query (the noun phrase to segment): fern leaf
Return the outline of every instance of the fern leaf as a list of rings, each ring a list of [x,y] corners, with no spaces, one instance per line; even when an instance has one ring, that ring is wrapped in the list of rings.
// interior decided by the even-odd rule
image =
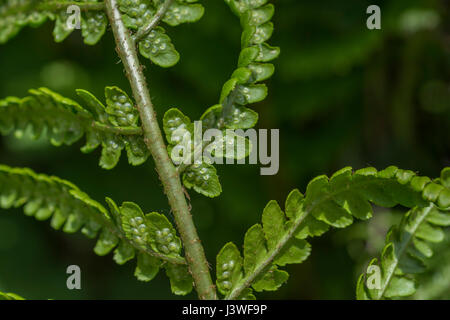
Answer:
[[[131,29],[144,33],[142,38],[137,40],[140,54],[157,65],[166,68],[171,67],[178,63],[180,56],[163,27],[157,25],[160,19],[170,26],[177,26],[183,23],[194,22],[199,20],[204,15],[204,9],[202,5],[194,3],[198,0],[139,0],[135,1],[119,0],[119,8],[123,14],[122,18],[126,26]],[[143,29],[147,29],[146,25],[150,25],[150,28],[144,32]]]
[[[96,254],[103,256],[108,254],[114,250],[114,260],[119,264],[123,264],[137,256],[136,277],[142,281],[151,281],[155,276],[163,265],[168,271],[174,293],[181,294],[188,294],[192,288],[192,280],[186,267],[186,262],[181,256],[181,242],[174,228],[164,215],[154,212],[144,215],[140,207],[132,202],[124,202],[120,208],[111,199],[107,198],[109,210],[90,198],[70,182],[57,178],[35,173],[29,169],[11,168],[0,164],[0,207],[4,209],[23,206],[26,215],[33,216],[39,220],[50,220],[51,226],[55,229],[60,229],[68,233],[73,233],[79,230],[90,238],[98,237],[94,250]],[[167,266],[172,264],[184,267]]]
[[[55,25],[53,33],[56,42],[61,42],[74,31],[67,23],[71,15],[67,13],[67,8],[76,2],[81,10],[80,14],[81,22],[80,27],[85,44],[92,45],[96,44],[101,38],[106,31],[107,23],[107,19],[103,9],[103,3],[96,0],[77,0],[69,2],[60,0],[59,1],[41,0],[4,0],[0,6],[0,44],[5,43],[16,35],[23,27],[28,26],[36,27],[42,24],[48,19],[55,20]]]
[[[246,157],[250,154],[252,146],[250,140],[244,137],[238,135],[233,132],[219,131],[221,134],[208,141],[201,136],[202,132],[198,129],[200,135],[200,139],[196,139],[195,127],[189,118],[182,113],[179,109],[171,108],[165,114],[163,120],[163,126],[168,144],[168,151],[173,161],[178,167],[178,172],[182,174],[182,180],[184,185],[189,189],[193,188],[197,192],[209,197],[216,197],[220,194],[222,190],[215,167],[210,163],[217,159],[241,159]],[[233,146],[230,151],[229,145]]]
[[[169,109],[164,116],[164,129],[169,144],[168,149],[170,155],[175,153],[176,160],[172,157],[176,165],[188,159],[193,165],[182,165],[178,166],[178,172],[182,174],[182,179],[185,186],[209,197],[217,197],[221,192],[221,187],[215,169],[211,164],[214,160],[206,161],[203,156],[205,151],[212,158],[220,158],[243,159],[249,155],[252,148],[250,140],[235,134],[226,133],[226,129],[249,129],[256,125],[258,118],[258,114],[244,105],[262,101],[267,95],[266,85],[258,83],[271,77],[274,71],[274,65],[265,63],[274,59],[279,55],[279,49],[271,47],[264,42],[270,38],[274,26],[270,22],[274,12],[274,6],[263,1],[240,3],[233,1],[226,1],[240,18],[244,30],[242,38],[242,50],[239,58],[238,67],[223,87],[219,104],[209,108],[200,118],[205,129],[217,129],[222,130],[222,139],[209,143],[200,140],[201,146],[195,146],[194,127],[190,119],[177,109]],[[148,7],[143,6],[139,15],[134,18],[125,15],[124,20],[132,28],[142,28],[142,24],[138,17],[142,17],[148,11],[147,15],[151,17],[152,13]],[[138,10],[137,5],[129,2],[121,9],[129,14]],[[184,11],[178,5],[184,1],[179,1],[169,8],[168,14],[178,13]],[[238,146],[237,150],[227,150],[226,145]],[[196,160],[199,153],[202,159],[201,163]],[[146,48],[152,48],[150,41]],[[140,50],[144,49],[141,41]],[[157,30],[153,30],[154,37]]]
[[[228,299],[246,298],[251,292],[251,288],[257,291],[268,290],[275,290],[288,279],[288,275],[277,268],[287,264],[301,263],[309,256],[311,249],[305,238],[321,235],[331,227],[344,228],[351,224],[355,218],[364,220],[370,218],[372,214],[371,204],[389,207],[397,205],[413,208],[415,213],[427,211],[432,205],[447,212],[450,208],[450,191],[447,184],[448,169],[444,170],[440,181],[432,181],[428,178],[415,175],[412,171],[403,170],[393,166],[379,172],[374,168],[366,168],[354,172],[348,167],[337,172],[329,178],[325,176],[320,176],[314,179],[308,184],[305,195],[294,189],[287,198],[284,213],[275,201],[269,202],[265,208],[262,217],[262,224],[256,224],[245,234],[243,259],[235,244],[228,243],[217,255],[217,288]],[[427,239],[428,242],[441,240],[440,232],[431,224],[421,228],[419,239]],[[433,221],[446,222],[441,214],[433,214]],[[404,289],[412,285],[401,280]],[[232,261],[233,268],[223,267]]]
[[[106,107],[91,94],[84,90],[77,90],[78,95],[85,101],[85,108],[76,102],[44,88],[29,91],[30,95],[24,98],[9,97],[0,101],[0,133],[7,134],[14,132],[19,139],[26,130],[31,130],[32,135],[35,139],[43,135],[47,137],[53,145],[58,146],[63,144],[71,145],[86,135],[86,144],[81,150],[86,153],[91,152],[101,145],[102,152],[99,164],[102,168],[111,169],[115,167],[119,161],[122,149],[126,149],[129,163],[133,165],[139,165],[145,162],[149,156],[148,150],[144,143],[140,127],[138,123],[138,112],[130,98],[120,89],[116,87],[105,87],[105,93],[107,105]]]
[[[194,148],[194,126],[190,119],[186,116],[178,109],[172,108],[165,113],[163,120],[163,127],[169,146],[168,145],[169,154],[173,161],[180,157],[180,163],[176,163],[181,167],[185,159],[193,160],[194,153],[197,152]],[[189,189],[193,188],[197,192],[209,197],[216,197],[221,194],[222,189],[215,169],[212,165],[204,163],[194,163],[181,170],[183,184]],[[199,152],[203,151],[203,142],[199,142],[201,143]],[[175,149],[176,146],[181,147],[181,152]],[[179,152],[181,156],[178,156],[173,152]]]
[[[175,0],[168,10],[163,19],[164,22],[171,26],[177,26],[184,23],[190,23],[195,22],[202,18],[204,14],[204,8],[201,4],[195,3],[199,0]],[[162,5],[165,0],[152,0],[158,6]]]
[[[183,173],[182,180],[184,185],[189,189],[193,188],[197,192],[211,198],[221,195],[222,189],[215,167],[209,164],[201,163],[203,164],[195,164],[188,167]]]
[[[193,287],[193,281],[188,269],[187,265],[173,264],[166,264],[165,266],[166,274],[169,278],[172,292],[177,295],[185,295],[191,292]]]
[[[206,126],[211,128],[222,127],[233,129],[247,129],[256,125],[258,118],[258,114],[245,106],[251,104],[264,100],[267,95],[267,87],[260,83],[273,75],[275,69],[272,64],[267,63],[277,57],[280,52],[279,48],[270,46],[265,42],[271,38],[273,30],[273,25],[270,21],[274,14],[274,6],[271,4],[265,4],[269,1],[247,1],[225,0],[232,10],[240,19],[243,28],[242,39],[242,50],[239,57],[238,67],[233,73],[230,80],[225,83],[222,89],[219,105],[214,106],[210,108],[203,114],[201,118]]]
[[[414,208],[405,215],[400,223],[389,231],[386,238],[386,244],[381,254],[379,266],[381,280],[378,288],[369,282],[368,274],[364,273],[359,277],[357,287],[357,299],[378,299],[403,297],[413,295],[416,291],[416,284],[413,275],[424,272],[426,268],[425,260],[433,256],[432,244],[442,242],[445,234],[441,228],[450,226],[450,194],[448,186],[448,168],[442,171],[440,182],[444,184],[442,185],[432,181],[422,188],[424,197],[431,201],[436,201],[436,205],[432,204],[426,207]],[[373,259],[369,266],[378,265],[378,259]]]
[[[170,38],[162,27],[157,27],[148,34],[145,39],[139,42],[139,51],[141,55],[150,60],[158,66],[166,68],[171,67],[178,63],[180,56],[172,43]]]

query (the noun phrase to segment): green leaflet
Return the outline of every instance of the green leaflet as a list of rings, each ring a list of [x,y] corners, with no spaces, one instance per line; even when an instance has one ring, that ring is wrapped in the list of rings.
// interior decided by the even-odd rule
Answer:
[[[176,26],[180,24],[186,23],[190,23],[198,21],[203,16],[204,12],[204,7],[200,4],[196,4],[197,0],[175,0],[173,4],[169,8],[163,19],[164,22],[171,26]],[[159,6],[165,1],[163,0],[153,0],[153,2]]]
[[[209,164],[204,163],[202,164],[194,164],[190,166],[183,172],[182,177],[183,184],[189,189],[193,188],[197,192],[211,198],[219,196],[222,190],[215,167]]]
[[[179,110],[175,108],[171,108],[165,114],[163,120],[163,128],[169,145],[168,147],[169,155],[174,162],[179,158],[181,163],[177,163],[183,165],[185,159],[193,162],[193,152],[202,152],[204,145],[200,145],[201,150],[194,150],[194,129],[190,119]],[[182,180],[184,185],[188,188],[192,188],[197,192],[209,197],[217,197],[222,191],[220,183],[215,169],[212,165],[204,163],[198,164],[194,163],[186,166],[182,172]]]
[[[108,118],[110,123],[116,126],[123,126],[136,127],[138,120],[138,112],[133,103],[126,93],[120,89],[116,87],[105,87],[105,94],[107,105],[106,110],[105,110],[109,117]]]
[[[151,20],[159,8],[164,2],[164,0],[118,0],[119,8],[123,14],[123,20],[127,27],[134,29],[138,29],[142,27]],[[176,26],[180,24],[198,21],[204,14],[204,9],[202,5],[193,3],[198,1],[196,0],[174,0],[172,4],[166,12],[162,20],[170,26]]]
[[[151,239],[155,240],[151,241],[153,250],[160,252],[167,255],[171,255],[178,256],[181,250],[181,240],[177,237],[175,228],[173,226],[164,215],[154,212],[153,212],[146,215],[145,217],[148,222]]]
[[[386,238],[386,244],[382,252],[379,266],[381,273],[379,287],[370,284],[370,276],[365,272],[359,277],[357,287],[357,299],[377,299],[403,297],[413,295],[416,291],[416,286],[413,275],[426,271],[425,260],[433,255],[432,244],[444,241],[444,234],[442,227],[450,227],[450,205],[448,201],[450,197],[447,183],[448,167],[442,171],[440,181],[444,183],[444,186],[428,181],[428,185],[422,185],[424,197],[432,200],[438,205],[432,204],[426,207],[416,207],[406,213],[401,222],[390,230]],[[376,264],[378,260],[374,259],[372,265]]]
[[[109,252],[117,246],[119,242],[119,238],[112,232],[108,230],[102,230],[99,237],[97,242],[94,248],[94,251],[97,255],[102,256],[109,254]]]
[[[245,13],[245,11],[256,8],[260,7],[268,2],[268,0],[225,0],[225,1],[235,13],[239,15]]]
[[[123,14],[122,18],[124,22],[127,27],[133,29],[137,29],[145,25],[146,22],[150,20],[156,11],[153,5],[151,0],[118,0],[119,8]]]
[[[200,132],[195,133],[194,125],[189,118],[176,108],[172,108],[165,113],[163,120],[163,127],[167,140],[169,144],[168,149],[169,155],[174,163],[179,166],[179,171],[182,175],[182,181],[187,188],[192,188],[196,191],[208,197],[217,197],[222,191],[220,183],[215,168],[212,166],[213,160],[226,158],[229,159],[243,159],[249,155],[252,147],[249,139],[238,135],[231,131],[223,130],[216,130],[217,135],[205,139],[199,125],[196,129]],[[199,141],[195,141],[197,134],[198,134]],[[197,124],[201,124],[203,129],[203,123],[199,121]],[[204,129],[211,129],[207,127]]]
[[[125,202],[120,208],[120,214],[121,224],[127,238],[131,239],[138,245],[144,247],[148,244],[150,240],[149,227],[144,215],[140,207],[133,203]]]
[[[224,84],[219,102],[221,107],[214,106],[207,110],[201,119],[210,127],[224,127],[232,129],[247,129],[253,127],[256,123],[258,119],[257,113],[246,108],[245,105],[252,104],[264,100],[268,93],[267,87],[259,82],[266,80],[272,76],[274,72],[274,65],[266,63],[276,58],[280,52],[279,48],[269,46],[266,42],[271,37],[273,30],[273,25],[270,21],[274,13],[274,7],[271,3],[266,5],[267,1],[244,1],[224,0],[240,19],[243,30],[241,41],[242,45],[242,50],[239,57],[238,67],[231,76],[231,79]]]
[[[106,31],[108,24],[107,16],[102,12],[94,12],[86,11],[81,14],[81,29],[82,35],[84,39],[85,44],[91,45],[95,45],[102,37]]]
[[[242,258],[240,253],[238,249],[234,244],[230,242],[225,245],[221,250],[217,256],[216,268],[217,278],[216,284],[219,291],[220,292],[225,295],[232,289],[233,284],[238,282],[242,279],[243,275],[242,270]]]
[[[223,120],[222,115],[222,105],[219,104],[211,107],[205,111],[205,113],[201,116],[200,120],[202,120],[203,126],[207,128],[223,127],[223,123],[227,123],[226,127],[230,129],[247,129],[251,128],[255,126],[258,120],[258,114],[254,111],[248,108],[241,106],[236,105],[232,105],[229,112]]]
[[[244,268],[246,275],[254,272],[256,266],[261,264],[266,257],[268,251],[266,245],[263,228],[258,224],[256,224],[247,231],[244,241]],[[276,266],[272,266],[269,271],[263,274],[257,279],[253,285],[254,289],[259,292],[266,290],[271,291],[277,290],[281,285],[287,281],[289,275],[284,271],[278,270]]]
[[[139,253],[137,260],[137,266],[134,274],[138,279],[138,280],[147,282],[150,281],[158,274],[160,266],[160,261],[154,257],[146,255],[140,254]]]
[[[0,6],[0,43],[5,43],[16,35],[23,27],[27,26],[37,27],[43,23],[48,19],[55,20],[55,26],[53,32],[54,38],[56,42],[61,42],[75,30],[71,28],[67,24],[69,17],[74,17],[73,12],[69,14],[67,12],[68,5],[62,6],[60,5],[65,2],[58,3],[58,1],[18,0],[5,0]],[[107,23],[106,15],[101,11],[103,6],[99,1],[95,0],[84,0],[86,1],[74,0],[79,3],[78,7],[82,8],[80,25],[85,44],[92,45],[96,44],[101,38],[106,31]]]
[[[33,216],[39,220],[50,220],[51,226],[56,229],[61,229],[68,234],[80,231],[90,238],[98,237],[94,250],[96,254],[103,256],[114,250],[114,260],[119,264],[123,264],[137,256],[138,261],[135,274],[139,280],[149,281],[155,277],[161,265],[164,261],[175,293],[180,294],[187,294],[190,290],[188,284],[190,275],[186,272],[185,261],[180,255],[181,251],[181,242],[171,224],[166,217],[158,213],[143,214],[139,206],[130,202],[124,202],[120,208],[110,199],[106,199],[109,206],[109,211],[99,203],[93,200],[71,183],[58,178],[35,173],[29,169],[11,168],[0,164],[0,207],[4,209],[23,206],[26,215]]]
[[[388,244],[382,254],[382,270],[395,270],[395,276],[391,277],[393,281],[391,286],[385,286],[384,295],[388,297],[413,293],[413,281],[403,275],[423,271],[423,263],[419,261],[433,253],[426,242],[438,242],[443,240],[443,232],[438,226],[450,226],[448,214],[450,207],[450,196],[449,189],[439,183],[448,179],[448,168],[442,171],[441,179],[433,182],[428,178],[415,175],[412,171],[403,170],[393,166],[379,172],[374,168],[366,168],[354,172],[348,167],[337,172],[330,177],[320,176],[312,180],[307,186],[305,195],[294,189],[287,198],[284,213],[275,201],[268,202],[262,216],[262,225],[256,224],[246,232],[244,243],[244,256],[243,260],[235,244],[228,243],[217,256],[217,285],[220,291],[228,299],[242,298],[251,293],[251,286],[255,291],[276,290],[289,276],[277,268],[289,264],[303,262],[310,254],[310,244],[303,239],[323,234],[331,227],[342,228],[347,227],[356,218],[366,220],[372,215],[371,204],[390,206],[400,205],[414,209],[406,215],[399,227],[392,230],[388,237]],[[233,265],[234,277],[224,277],[223,272],[228,270],[219,267],[231,260],[241,265]],[[358,287],[358,297],[371,297],[362,286],[362,275]],[[400,253],[407,253],[401,262],[396,258]],[[406,250],[407,245],[415,245],[413,250]]]
[[[276,291],[283,284],[288,281],[289,275],[286,271],[280,270],[275,266],[273,266],[265,273],[264,273],[260,279],[256,279],[255,282],[252,286],[254,290],[258,292],[267,291]]]
[[[174,66],[179,61],[180,56],[172,43],[170,38],[166,33],[164,27],[158,26],[150,31],[138,44],[141,55],[150,60],[157,65],[165,68]],[[164,0],[118,0],[119,8],[123,14],[122,18],[126,26],[131,29],[138,30],[142,28],[152,20],[156,13],[164,3]],[[204,15],[204,9],[202,5],[193,3],[194,1],[174,0],[167,10],[161,20],[171,26],[176,26],[183,23],[194,22],[199,20]]]
[[[193,287],[193,281],[191,276],[186,265],[165,264],[165,267],[167,276],[169,277],[171,286],[172,293],[179,295],[185,295],[191,292]]]
[[[0,301],[3,300],[25,300],[24,298],[16,294],[12,293],[6,293],[0,292]]]
[[[231,130],[224,129],[215,131],[210,137],[203,136],[204,130],[211,129],[209,126],[203,127],[205,117],[209,117],[209,115],[204,116],[201,121],[196,122],[196,128],[190,119],[179,110],[175,108],[171,108],[165,114],[163,120],[163,127],[167,140],[169,144],[168,149],[169,155],[174,163],[178,165],[178,169],[181,174],[184,185],[188,188],[194,188],[194,190],[209,197],[217,197],[221,192],[221,186],[215,169],[212,165],[216,160],[219,164],[223,159],[244,159],[251,153],[252,147],[251,141],[247,138],[240,135]],[[251,110],[242,110],[242,112],[251,113]]]
[[[33,137],[37,138],[44,134],[54,146],[59,146],[63,144],[71,145],[86,135],[86,143],[81,150],[86,153],[91,152],[101,145],[102,151],[99,165],[106,169],[113,169],[119,161],[122,149],[126,149],[129,163],[133,165],[139,165],[145,162],[149,156],[148,150],[144,143],[138,122],[139,118],[137,110],[127,94],[117,87],[105,87],[105,94],[107,103],[106,107],[89,92],[80,89],[76,92],[85,103],[85,107],[46,88],[33,89],[29,91],[30,95],[24,98],[8,97],[0,101],[0,133],[7,134],[14,132],[16,136],[20,138],[26,130],[30,130]]]
[[[115,249],[113,258],[116,263],[120,265],[122,265],[131,260],[135,258],[135,252],[134,247],[130,244],[125,242],[121,242],[117,248]]]
[[[194,134],[192,124],[190,119],[182,113],[179,109],[175,108],[170,108],[165,114],[163,118],[163,129],[169,144],[171,145],[175,145],[183,141],[185,135],[188,133],[192,136]],[[190,140],[191,137],[187,138]]]
[[[94,45],[98,42],[105,33],[108,22],[105,12],[99,11],[83,11],[81,14],[81,19],[80,23],[81,31],[85,44]],[[55,26],[53,32],[55,42],[62,42],[75,30],[68,23],[69,20],[74,13],[70,10],[68,14],[67,8],[57,11],[53,10],[56,16]],[[100,1],[94,0],[77,1],[76,2],[91,3],[95,3]]]
[[[178,63],[180,56],[176,50],[170,39],[166,34],[164,29],[161,27],[157,27],[148,34],[143,40],[139,42],[139,51],[142,56],[151,60],[151,61],[159,66],[166,68],[171,67]]]

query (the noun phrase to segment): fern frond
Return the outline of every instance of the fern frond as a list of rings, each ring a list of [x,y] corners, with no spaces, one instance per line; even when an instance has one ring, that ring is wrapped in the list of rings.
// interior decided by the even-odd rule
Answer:
[[[0,300],[25,300],[24,298],[16,294],[12,293],[8,293],[0,292]]]
[[[195,128],[194,123],[177,108],[171,108],[165,114],[163,120],[163,127],[168,143],[168,152],[174,162],[177,166],[177,170],[182,176],[182,180],[185,187],[189,189],[193,188],[197,192],[209,197],[215,197],[219,196],[222,190],[215,168],[212,164],[214,161],[226,159],[244,159],[250,154],[252,147],[251,141],[245,137],[241,136],[230,130],[217,131],[220,135],[203,139],[203,136],[197,138],[196,133],[201,135],[201,131],[199,127]]]
[[[177,109],[169,109],[164,116],[164,128],[168,144],[169,155],[175,146],[181,146],[190,153],[182,156],[195,158],[196,153],[202,155],[206,149],[212,157],[239,159],[245,158],[250,154],[252,146],[250,140],[237,135],[226,134],[226,129],[249,129],[256,125],[259,114],[245,106],[263,100],[267,95],[267,87],[261,82],[271,77],[274,72],[274,65],[267,63],[279,56],[279,48],[271,47],[265,42],[270,38],[273,31],[273,25],[270,21],[274,13],[274,6],[266,1],[253,1],[239,2],[226,0],[229,6],[240,18],[243,29],[242,40],[242,50],[239,57],[238,67],[233,73],[230,80],[224,84],[219,103],[206,110],[200,119],[205,130],[214,128],[223,131],[223,139],[212,143],[203,143],[195,149],[193,145],[194,128],[190,119]],[[177,170],[182,176],[184,185],[206,196],[213,197],[220,195],[222,189],[215,169],[212,164],[204,161],[200,163],[195,163],[191,165],[180,165]],[[238,146],[238,150],[233,150],[232,154],[225,153],[227,143]],[[190,135],[190,139],[184,139],[187,131]],[[220,150],[220,155],[214,154],[215,150]]]
[[[149,153],[142,136],[141,129],[138,123],[139,118],[137,110],[128,95],[117,87],[105,87],[105,93],[107,105],[106,107],[90,93],[84,90],[77,90],[78,95],[85,101],[85,107],[46,88],[34,89],[29,91],[30,95],[24,98],[9,97],[0,101],[0,133],[7,134],[14,132],[19,139],[27,129],[31,130],[32,135],[35,139],[43,135],[48,138],[53,145],[58,146],[63,144],[70,145],[76,142],[86,135],[86,144],[81,150],[86,153],[91,152],[101,145],[102,152],[99,164],[102,168],[113,169],[119,161],[122,149],[126,149],[129,163],[133,165],[140,165],[148,159]]]
[[[179,61],[180,57],[164,28],[156,25],[161,20],[170,26],[177,26],[183,23],[194,22],[199,20],[204,15],[204,9],[202,5],[195,3],[197,0],[137,0],[133,1],[123,0],[118,0],[119,8],[123,15],[123,20],[126,26],[131,29],[136,31],[136,38],[141,55],[150,60],[157,65],[165,68],[173,66]]]
[[[444,233],[441,227],[450,227],[450,191],[450,180],[449,175],[450,167],[442,171],[441,179],[424,187],[424,196],[432,200],[438,195],[437,201],[438,207],[432,204],[426,207],[412,209],[405,215],[400,223],[389,231],[386,238],[386,244],[382,252],[379,265],[380,275],[380,281],[378,289],[368,283],[368,276],[365,272],[359,277],[357,287],[357,299],[376,299],[404,297],[412,295],[416,292],[416,285],[413,275],[424,272],[426,268],[425,260],[433,256],[433,251],[430,245],[444,241]],[[378,260],[373,258],[368,267],[378,265]]]
[[[175,158],[178,153],[181,162],[185,159],[193,160],[194,154],[203,151],[203,141],[199,141],[202,145],[198,146],[199,150],[195,150],[194,141],[194,126],[189,117],[184,115],[178,108],[171,108],[165,114],[163,118],[163,128],[168,144],[168,153],[174,163],[178,165],[177,170],[181,176],[184,186],[189,189],[193,188],[197,192],[211,198],[219,196],[222,191],[222,189],[215,167],[209,164],[203,162],[192,165],[184,165],[183,163],[176,163]],[[182,150],[177,152],[177,147]]]
[[[39,220],[50,220],[51,226],[55,229],[61,229],[67,233],[73,233],[79,230],[89,238],[99,237],[93,251],[102,257],[114,250],[114,260],[119,264],[123,264],[137,256],[137,266],[135,274],[138,279],[144,281],[150,281],[155,277],[160,268],[164,267],[172,285],[173,291],[178,294],[188,294],[192,288],[192,280],[188,272],[185,260],[180,254],[182,249],[181,242],[174,228],[164,215],[154,212],[145,215],[139,206],[130,202],[124,202],[120,208],[111,199],[107,198],[109,210],[90,198],[78,188],[69,182],[58,178],[35,173],[29,169],[12,168],[0,164],[0,208],[7,208],[24,206],[25,215],[32,216]]]
[[[93,45],[97,43],[106,31],[107,21],[106,15],[103,11],[103,2],[96,0],[76,0],[72,1],[54,0],[5,0],[0,5],[0,44],[5,43],[16,35],[23,27],[28,26],[36,27],[41,25],[48,19],[55,20],[55,26],[53,32],[54,38],[56,42],[61,42],[75,30],[68,27],[67,22],[70,16],[67,12],[67,8],[71,5],[76,5],[80,7],[81,11],[81,31],[85,43],[89,45]]]
[[[337,172],[330,178],[324,175],[315,178],[308,185],[304,196],[297,190],[292,191],[287,198],[284,213],[275,201],[269,202],[263,212],[262,225],[256,224],[247,231],[244,241],[244,258],[233,243],[226,244],[217,256],[217,288],[228,299],[245,299],[254,298],[251,287],[256,291],[275,290],[288,279],[287,273],[277,268],[289,264],[303,262],[309,255],[311,250],[310,245],[305,239],[308,237],[319,236],[326,232],[330,227],[343,228],[349,226],[355,218],[366,220],[372,216],[372,204],[385,207],[400,205],[410,208],[427,208],[431,205],[435,205],[443,210],[450,210],[450,189],[425,177],[420,177],[410,171],[391,166],[379,172],[374,168],[366,168],[354,172],[348,167]]]
[[[267,63],[278,57],[280,49],[276,47],[271,47],[266,43],[270,38],[274,28],[271,21],[275,10],[273,4],[267,4],[267,0],[246,1],[224,0],[240,19],[243,30],[241,41],[242,50],[239,57],[238,67],[233,73],[230,80],[225,83],[222,90],[219,104],[208,109],[201,117],[206,127],[213,128],[247,129],[256,125],[258,118],[258,113],[244,106],[265,100],[268,91],[266,85],[260,83],[273,75],[275,69],[273,64]]]

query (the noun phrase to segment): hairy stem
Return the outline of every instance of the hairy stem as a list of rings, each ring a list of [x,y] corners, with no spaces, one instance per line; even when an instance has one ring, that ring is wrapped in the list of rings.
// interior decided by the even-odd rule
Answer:
[[[147,86],[137,54],[135,44],[128,29],[124,25],[116,0],[105,0],[106,9],[116,42],[118,54],[122,61],[133,92],[141,118],[144,140],[154,159],[155,165],[174,215],[175,219],[185,250],[185,254],[189,269],[193,277],[197,292],[200,299],[216,299],[216,293],[209,270],[207,261],[187,204],[179,176],[168,154],[151,100]]]
[[[166,0],[159,8],[158,10],[151,20],[141,28],[140,28],[136,34],[135,33],[134,39],[136,42],[140,40],[144,37],[157,26],[160,21],[164,16],[167,11],[172,4],[174,0]]]

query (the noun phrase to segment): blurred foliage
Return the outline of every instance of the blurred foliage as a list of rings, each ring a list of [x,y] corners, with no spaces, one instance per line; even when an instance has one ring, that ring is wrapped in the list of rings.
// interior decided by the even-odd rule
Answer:
[[[244,232],[258,220],[264,206],[271,198],[282,201],[293,188],[305,189],[307,181],[322,173],[329,173],[347,165],[358,168],[370,165],[380,168],[393,164],[429,176],[438,176],[441,168],[450,165],[450,3],[445,0],[389,0],[379,1],[357,0],[279,0],[274,18],[275,30],[272,43],[282,48],[282,54],[275,63],[277,71],[268,84],[270,91],[269,98],[255,107],[260,115],[259,128],[280,128],[280,172],[274,176],[260,176],[257,165],[217,166],[224,191],[219,198],[213,200],[191,193],[193,216],[210,262],[214,264],[215,255],[226,242],[233,241],[241,246]],[[45,223],[39,223],[11,209],[0,214],[0,291],[15,292],[28,298],[52,299],[161,299],[173,297],[162,273],[149,284],[134,280],[132,262],[121,267],[111,262],[111,257],[98,257],[91,251],[95,243],[79,235],[68,236],[53,230]],[[130,91],[109,30],[96,47],[85,46],[78,31],[59,44],[54,43],[51,34],[52,24],[48,23],[39,29],[26,28],[14,39],[0,47],[0,97],[26,95],[27,89],[45,86],[75,100],[74,89],[83,88],[101,97],[104,86],[115,85]],[[198,23],[167,29],[182,56],[178,65],[169,70],[162,70],[146,61],[145,71],[160,121],[164,112],[171,107],[178,107],[195,120],[219,97],[221,87],[235,66],[240,47],[240,24],[222,1],[204,1],[205,15]],[[146,212],[157,211],[172,216],[151,160],[141,167],[129,167],[124,156],[115,170],[107,171],[97,166],[98,154],[81,155],[78,145],[56,149],[43,142],[33,142],[8,137],[0,139],[0,162],[12,166],[27,166],[38,172],[56,175],[73,182],[101,203],[106,195],[117,201],[136,201]],[[400,207],[389,211],[379,211],[368,224],[356,224],[347,230],[333,232],[312,241],[312,255],[305,263],[288,267],[291,278],[278,292],[262,294],[259,298],[294,299],[353,299],[357,276],[371,256],[376,256],[383,244],[387,228],[405,212]],[[447,262],[434,262],[439,271],[424,276],[441,286],[444,278],[448,283],[435,298],[449,298],[449,257],[435,257]],[[80,265],[82,272],[82,290],[67,291],[65,269],[72,264]],[[382,30],[368,30],[366,9],[371,3],[380,5],[382,12]],[[431,297],[424,288],[416,297]]]

